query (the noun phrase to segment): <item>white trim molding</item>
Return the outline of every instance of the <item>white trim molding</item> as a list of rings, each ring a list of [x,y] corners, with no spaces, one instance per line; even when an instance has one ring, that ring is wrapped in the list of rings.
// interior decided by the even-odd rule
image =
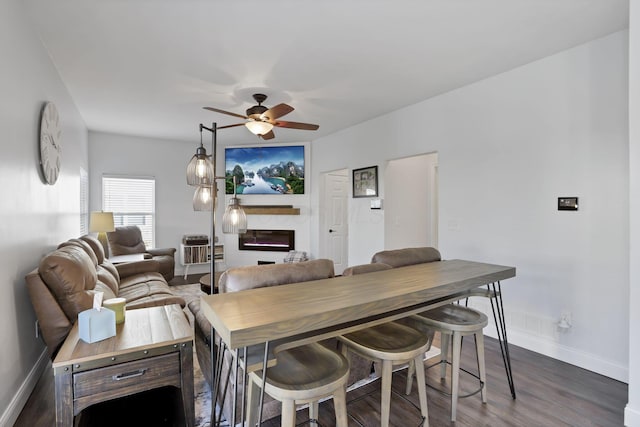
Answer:
[[[0,426],[10,426],[14,425],[17,419],[31,394],[50,361],[46,347],[42,352],[37,361],[29,373],[6,409],[0,418]]]

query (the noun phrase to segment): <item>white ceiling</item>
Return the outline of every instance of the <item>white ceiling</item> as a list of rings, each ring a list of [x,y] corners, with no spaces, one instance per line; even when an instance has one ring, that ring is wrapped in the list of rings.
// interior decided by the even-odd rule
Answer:
[[[317,138],[619,30],[628,27],[628,0],[183,0],[23,0],[26,10],[90,130],[192,141],[199,140],[197,124],[215,121],[220,126],[239,122],[236,118],[203,110],[207,105],[243,114],[254,103],[251,94],[258,92],[268,94],[267,107],[284,101],[296,109],[282,120],[316,123],[321,127],[315,132],[275,128],[275,142],[305,141]],[[259,142],[243,127],[221,130],[219,138],[234,144]]]

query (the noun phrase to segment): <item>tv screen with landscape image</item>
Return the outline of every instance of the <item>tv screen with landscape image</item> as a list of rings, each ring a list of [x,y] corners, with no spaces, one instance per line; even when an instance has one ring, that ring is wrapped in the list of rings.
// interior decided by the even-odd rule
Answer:
[[[291,194],[304,194],[304,146],[300,145],[285,146],[238,147],[225,149],[225,168],[226,194],[233,194],[233,177],[236,177],[236,193],[241,194],[270,194],[274,195]]]

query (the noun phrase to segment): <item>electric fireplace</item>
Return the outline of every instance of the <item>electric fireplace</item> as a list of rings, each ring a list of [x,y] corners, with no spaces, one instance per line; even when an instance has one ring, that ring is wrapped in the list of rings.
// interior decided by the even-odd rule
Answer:
[[[249,229],[244,233],[239,235],[239,250],[264,251],[268,251],[287,252],[291,250],[295,250],[295,230],[261,230]]]

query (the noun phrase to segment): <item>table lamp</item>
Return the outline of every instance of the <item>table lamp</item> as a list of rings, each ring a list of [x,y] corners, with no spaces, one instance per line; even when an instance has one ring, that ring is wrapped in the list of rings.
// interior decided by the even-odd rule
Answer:
[[[106,233],[109,232],[115,231],[113,216],[112,212],[95,211],[97,212],[91,212],[90,217],[90,227],[89,231],[98,233],[97,237],[103,247],[105,253],[105,257],[108,258],[110,254],[109,252],[108,245],[107,237]]]

